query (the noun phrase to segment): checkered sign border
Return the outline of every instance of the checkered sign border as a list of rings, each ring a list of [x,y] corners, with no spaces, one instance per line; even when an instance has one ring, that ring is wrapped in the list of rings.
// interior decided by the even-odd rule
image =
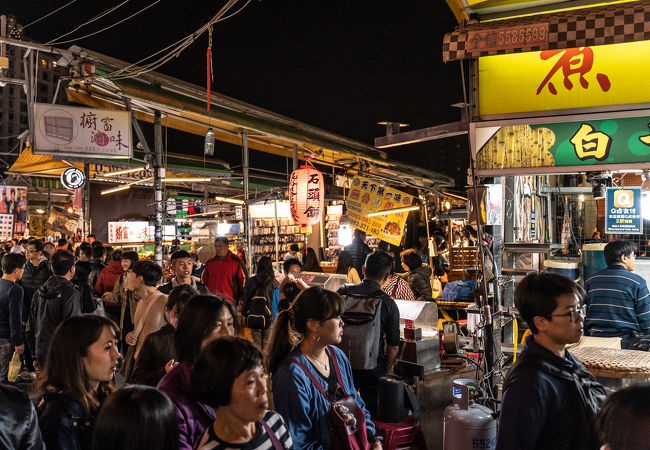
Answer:
[[[538,16],[531,18],[514,19],[487,24],[469,24],[445,35],[443,41],[443,61],[449,61],[495,55],[552,49],[571,48],[648,40],[650,40],[650,4],[646,2],[633,6],[616,5],[612,6]],[[549,23],[548,44],[540,46],[520,47],[509,49],[472,51],[467,49],[469,44],[468,35],[471,31],[485,31],[496,30],[506,27],[535,24],[540,22]]]

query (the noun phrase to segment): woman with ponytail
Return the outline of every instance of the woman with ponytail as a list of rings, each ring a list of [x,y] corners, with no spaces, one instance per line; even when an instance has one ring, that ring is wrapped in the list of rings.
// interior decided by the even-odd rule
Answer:
[[[340,317],[345,308],[345,301],[337,294],[319,287],[310,287],[297,297],[292,307],[279,313],[274,324],[266,358],[267,367],[272,376],[272,388],[275,408],[284,418],[289,428],[295,449],[332,449],[331,421],[329,417],[330,401],[341,400],[341,388],[354,399],[365,415],[368,442],[372,443],[372,450],[382,449],[381,442],[375,435],[375,427],[354,385],[350,364],[345,354],[334,345],[340,343],[343,332],[343,323]]]

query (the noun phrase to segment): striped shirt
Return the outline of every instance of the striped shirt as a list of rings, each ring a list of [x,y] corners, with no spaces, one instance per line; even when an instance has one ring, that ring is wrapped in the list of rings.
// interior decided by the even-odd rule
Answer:
[[[256,425],[257,431],[256,437],[252,441],[241,444],[234,444],[226,442],[221,439],[215,434],[213,425],[208,428],[199,443],[195,448],[198,450],[274,450],[273,442],[262,425],[258,422]],[[280,414],[274,411],[268,410],[263,419],[274,433],[280,443],[285,450],[292,450],[293,446],[291,436]]]
[[[585,303],[588,309],[585,320],[585,331],[587,335],[603,337],[624,337],[635,331],[639,332],[650,333],[650,297],[646,282],[644,278],[627,270],[621,265],[611,265],[598,272],[585,283],[586,296]]]
[[[382,287],[382,290],[389,295],[394,299],[405,300],[415,300],[415,296],[409,286],[408,282],[406,281],[396,274],[392,274],[388,279]]]

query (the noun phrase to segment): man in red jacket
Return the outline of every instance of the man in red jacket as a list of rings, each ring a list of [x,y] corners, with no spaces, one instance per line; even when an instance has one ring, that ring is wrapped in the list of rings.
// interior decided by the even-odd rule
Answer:
[[[202,282],[213,294],[221,296],[227,299],[232,303],[237,305],[240,299],[245,281],[245,276],[242,268],[243,262],[229,251],[229,240],[225,237],[221,236],[216,238],[215,243],[216,256],[206,262],[202,277]]]
[[[112,294],[115,285],[120,276],[124,273],[121,263],[122,253],[119,249],[113,252],[109,265],[102,269],[98,277],[94,287],[95,293],[102,298],[104,293],[111,292]],[[107,316],[118,323],[120,318],[121,306],[117,303],[105,300],[104,305]]]

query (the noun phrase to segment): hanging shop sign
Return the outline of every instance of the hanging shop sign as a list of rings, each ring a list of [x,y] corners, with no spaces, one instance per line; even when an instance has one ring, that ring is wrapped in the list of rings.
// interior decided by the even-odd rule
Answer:
[[[67,168],[61,175],[61,182],[64,187],[68,189],[76,189],[80,188],[84,186],[86,182],[86,177],[84,173],[80,170],[76,168]]]
[[[476,154],[477,169],[481,175],[493,175],[511,173],[564,173],[576,171],[599,170],[598,166],[610,166],[615,165],[622,169],[627,168],[641,169],[650,166],[650,111],[642,111],[639,117],[613,117],[602,114],[590,116],[576,116],[564,119],[573,121],[553,123],[535,123],[528,125],[510,125],[499,127],[475,128],[475,132],[477,143],[485,142]]]
[[[413,196],[386,186],[372,179],[357,176],[352,179],[351,187],[346,199],[347,214],[353,227],[379,238],[394,245],[399,245],[403,234],[408,212],[394,213],[382,216],[367,217],[367,214],[379,211],[413,206]]]
[[[319,223],[324,207],[324,196],[325,192],[323,174],[312,166],[303,165],[297,170],[293,171],[290,177],[289,192],[289,198],[291,214],[292,219],[297,223],[303,226],[313,225]]]
[[[34,103],[34,141],[32,150],[34,154],[48,154],[111,158],[131,158],[133,154],[131,123],[129,113],[125,111],[105,110],[82,107],[76,107],[48,104]]]
[[[650,90],[644,89],[650,81],[650,60],[642,56],[650,53],[650,41],[634,42],[588,47],[568,48],[483,57],[479,58],[479,115],[484,116],[616,105],[650,103]]]
[[[643,224],[641,202],[642,196],[642,192],[641,188],[608,188],[606,192],[606,226],[605,233],[612,234],[643,234]]]
[[[0,185],[0,239],[9,239],[16,235],[21,235],[25,233],[27,226],[28,207],[27,200],[27,187],[21,186],[12,186]]]
[[[79,222],[80,216],[74,213],[70,213],[64,209],[53,205],[50,209],[47,221],[47,228],[55,232],[58,232],[64,234],[75,234],[79,226]]]
[[[135,221],[133,222],[108,222],[108,243],[115,244],[124,243],[147,242],[154,240],[154,234],[152,233],[148,222],[142,221]]]

